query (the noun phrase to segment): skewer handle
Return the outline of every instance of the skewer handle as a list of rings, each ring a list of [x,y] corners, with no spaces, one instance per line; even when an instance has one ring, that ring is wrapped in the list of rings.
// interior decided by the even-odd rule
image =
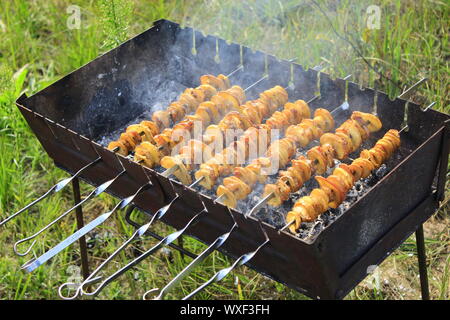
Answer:
[[[25,271],[31,272],[63,250],[104,222],[117,210],[119,210],[125,207],[132,202],[137,195],[145,189],[152,185],[146,184],[139,188],[135,194],[120,201],[112,210],[101,215],[86,225],[46,252],[38,258],[30,261],[24,264],[21,268],[27,270]]]
[[[252,259],[258,252],[262,248],[269,243],[269,239],[267,239],[260,245],[259,245],[257,249],[249,253],[247,253],[241,256],[229,267],[223,269],[219,271],[212,277],[206,282],[189,294],[181,300],[187,300],[191,298],[198,293],[213,283],[221,281],[224,278],[232,271],[236,268],[246,263]]]
[[[32,207],[49,196],[61,190],[71,182],[74,178],[78,177],[81,173],[100,161],[102,157],[97,158],[80,169],[71,177],[62,180],[49,189],[48,191],[41,196],[30,203],[15,213],[11,215],[7,218],[0,222],[0,227],[5,224],[19,215]]]
[[[230,231],[224,234],[219,237],[207,248],[200,254],[174,278],[161,290],[157,289],[153,289],[146,292],[143,296],[143,300],[147,300],[147,297],[150,293],[159,292],[158,296],[153,299],[155,300],[159,300],[163,299],[166,294],[174,287],[179,283],[187,276],[200,264],[210,255],[218,248],[222,246],[226,241],[229,237],[232,232],[237,228],[237,224],[235,223],[230,230]]]
[[[207,211],[204,209],[196,214],[185,226],[185,227],[167,236],[151,248],[129,263],[105,279],[101,283],[94,291],[90,292],[85,292],[81,286],[81,291],[83,295],[94,296],[98,294],[102,289],[112,281],[149,256],[153,254],[157,251],[162,247],[168,245],[176,240],[193,224]],[[103,277],[95,277],[89,281],[85,281],[85,286],[88,286],[96,282],[100,281]]]
[[[30,246],[28,247],[26,251],[22,252],[19,251],[18,246],[37,237],[52,226],[62,219],[74,210],[80,207],[86,202],[92,198],[99,195],[105,191],[113,182],[123,174],[123,172],[114,178],[102,184],[93,190],[89,195],[79,202],[74,206],[67,210],[62,214],[34,234],[28,237],[24,238],[20,240],[15,243],[13,248],[16,255],[21,256],[25,256],[31,251],[33,247],[36,243],[36,240],[32,242]],[[70,180],[76,176],[69,178]]]

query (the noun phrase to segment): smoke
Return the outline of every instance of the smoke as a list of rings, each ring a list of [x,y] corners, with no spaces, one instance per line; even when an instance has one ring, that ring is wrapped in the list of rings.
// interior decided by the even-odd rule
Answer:
[[[373,47],[371,41],[374,35],[380,30],[381,8],[371,1],[321,1],[259,0],[243,1],[235,0],[225,1],[211,0],[209,1],[192,1],[189,6],[177,9],[173,12],[173,16],[183,25],[189,26],[201,31],[205,34],[211,34],[276,56],[285,59],[296,59],[297,63],[307,67],[313,67],[322,62],[326,63],[328,67],[327,72],[337,76],[343,76],[352,72],[357,81],[369,85],[380,76],[368,67],[360,55],[365,53],[364,47]]]
[[[373,44],[369,43],[380,27],[379,18],[381,12],[376,5],[368,1],[321,1],[260,0],[246,1],[211,1],[191,1],[188,6],[181,6],[175,9],[172,15],[183,26],[188,26],[200,31],[206,36],[210,34],[284,59],[294,60],[305,67],[312,67],[324,62],[327,67],[326,72],[336,76],[351,74],[356,81],[369,86],[380,76],[372,68],[372,61],[364,57],[364,48]],[[173,75],[172,79],[188,79],[179,84],[195,83],[198,78],[191,82],[189,78],[190,71],[198,71],[195,61],[183,58],[187,48],[197,50],[192,33],[181,32],[178,40],[182,49],[168,54],[173,57],[167,66],[168,74]],[[325,227],[331,223],[353,203],[370,189],[371,183],[377,179],[376,174],[372,179],[356,185],[349,195],[349,200],[336,210],[331,210],[323,215],[319,223],[306,224],[298,236],[305,238],[316,235]],[[258,217],[278,228],[284,224],[285,215],[298,197],[308,194],[316,184],[312,182],[307,184],[280,208],[265,208],[258,213]],[[151,98],[146,99],[152,106],[152,111],[163,109],[171,100],[163,94],[166,88],[171,92],[182,92],[161,85],[163,93],[147,90]],[[237,209],[242,212],[247,212],[260,200],[264,185],[258,183],[248,199],[240,202]],[[219,51],[214,46],[208,45],[198,50],[209,50],[208,57],[214,51],[220,61],[231,61],[237,57],[227,56],[227,52]],[[354,106],[358,107],[370,105],[368,95],[352,96]],[[288,81],[290,76],[289,71],[285,73],[281,68],[275,78]],[[198,191],[215,198],[215,190],[207,191],[198,187]],[[145,92],[145,88],[150,88],[148,81],[142,81],[140,91]],[[257,66],[264,65],[265,61],[252,61],[252,65]],[[267,183],[275,182],[277,175],[269,177]],[[252,73],[255,79],[259,70],[245,70]],[[235,78],[233,82],[246,83]],[[113,136],[103,138],[103,143]],[[221,178],[216,185],[223,183]],[[321,86],[327,86],[326,80]],[[137,100],[143,100],[142,95]]]

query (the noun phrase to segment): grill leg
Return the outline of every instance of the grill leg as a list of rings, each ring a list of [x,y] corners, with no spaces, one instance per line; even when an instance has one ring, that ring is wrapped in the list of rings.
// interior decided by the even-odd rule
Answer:
[[[416,241],[418,257],[419,269],[421,289],[422,300],[430,300],[429,288],[428,281],[426,261],[425,243],[424,240],[423,224],[421,224],[416,231]]]
[[[89,275],[88,255],[86,241],[84,236],[79,239],[81,263],[83,278],[86,279]],[[81,200],[79,182],[79,178],[74,178],[72,181],[74,198],[75,204],[79,203]],[[80,206],[76,208],[76,214],[77,228],[80,229],[84,226],[82,207]]]
[[[178,244],[180,248],[181,247],[183,250],[184,248],[184,242],[183,235],[181,235],[178,240]],[[181,257],[183,262],[185,261],[184,256],[185,258],[183,251],[180,251]]]

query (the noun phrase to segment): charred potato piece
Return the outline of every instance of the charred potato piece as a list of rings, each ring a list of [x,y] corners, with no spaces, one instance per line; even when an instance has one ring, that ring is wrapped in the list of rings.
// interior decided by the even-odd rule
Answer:
[[[328,209],[328,205],[329,201],[328,194],[327,196],[326,192],[319,188],[314,188],[316,189],[313,189],[310,195],[317,203],[319,206],[319,212],[323,213],[324,212]]]
[[[337,208],[342,201],[344,200],[345,196],[345,191],[341,186],[339,183],[335,183],[335,181],[331,181],[330,176],[327,178],[325,178],[321,176],[316,176],[315,178],[316,180],[319,184],[321,189],[326,192],[329,197],[329,201],[328,206],[332,208]]]
[[[148,142],[143,142],[138,146],[136,147],[135,151],[134,160],[137,161],[143,161],[146,166],[150,168],[152,168],[160,163],[161,157],[160,153],[157,147],[154,145]]]
[[[150,129],[151,132],[153,136],[157,135],[160,131],[159,131],[157,126],[153,121],[149,121],[145,120],[143,122],[142,120],[140,124],[145,126]]]
[[[151,130],[147,127],[143,125],[139,124],[134,124],[127,127],[126,132],[134,131],[138,133],[142,138],[143,141],[147,141],[151,143],[155,143],[154,142],[153,136]]]
[[[206,101],[210,100],[216,93],[217,95],[217,89],[214,87],[208,84],[203,84],[199,86],[198,89],[202,90],[204,94],[205,100]]]
[[[225,89],[227,89],[231,87],[231,85],[230,81],[228,77],[222,74],[220,74],[216,77],[221,80],[222,80],[222,81],[224,85]]]

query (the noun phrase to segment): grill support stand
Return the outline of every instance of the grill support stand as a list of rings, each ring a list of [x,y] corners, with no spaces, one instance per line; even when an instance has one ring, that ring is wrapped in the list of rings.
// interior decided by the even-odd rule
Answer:
[[[178,246],[180,246],[183,250],[184,248],[184,242],[183,235],[181,235],[178,240]],[[184,256],[184,255],[183,251],[180,251],[181,257],[183,262],[185,261]]]
[[[422,300],[430,300],[430,299],[427,270],[426,261],[426,256],[424,236],[423,225],[422,223],[418,228],[415,233],[416,237],[416,241],[418,257],[419,270],[420,278],[421,292]]]
[[[85,236],[84,236],[79,239],[80,251],[81,263],[83,278],[86,279],[89,275],[89,265],[87,247]],[[72,181],[73,190],[74,198],[75,205],[81,202],[79,179],[75,177]],[[77,227],[79,231],[84,225],[82,206],[76,207],[76,215]]]
[[[438,169],[438,178],[435,196],[437,201],[443,201],[445,196],[445,188],[450,146],[450,119],[445,122],[442,138],[442,145],[440,153],[440,161]],[[422,300],[430,300],[429,285],[428,280],[426,260],[426,251],[424,238],[423,223],[417,229],[415,233],[418,258],[420,280]]]

